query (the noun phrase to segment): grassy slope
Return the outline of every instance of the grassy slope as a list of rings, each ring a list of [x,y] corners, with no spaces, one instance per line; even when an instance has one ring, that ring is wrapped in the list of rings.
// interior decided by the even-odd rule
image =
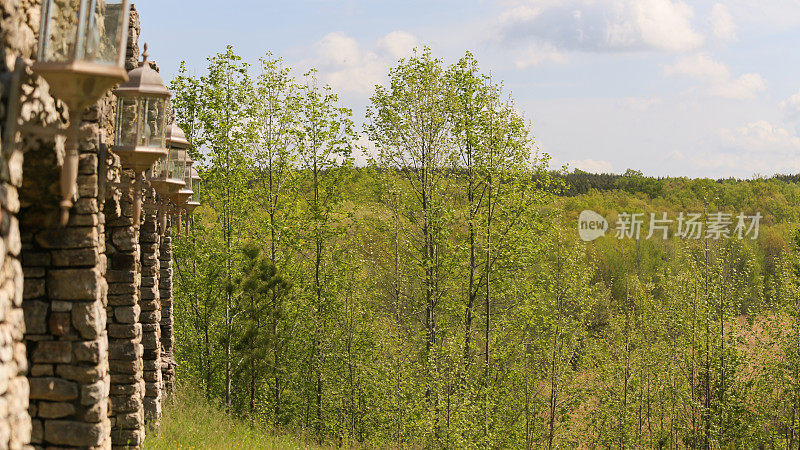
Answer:
[[[211,405],[195,392],[183,388],[165,407],[160,429],[157,434],[149,430],[143,448],[148,449],[302,449],[317,449],[321,448],[307,443],[295,436],[274,436],[266,430],[254,427],[242,420],[238,419]]]

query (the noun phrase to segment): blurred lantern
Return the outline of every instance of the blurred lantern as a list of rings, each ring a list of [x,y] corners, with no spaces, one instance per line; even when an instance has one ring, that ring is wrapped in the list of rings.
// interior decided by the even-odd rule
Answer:
[[[188,234],[189,225],[193,222],[193,212],[199,205],[200,207],[199,196],[200,184],[201,180],[197,171],[193,166],[189,170],[190,173],[188,178],[191,183],[191,189],[193,193],[189,199],[184,205],[184,209],[187,215],[186,228]]]
[[[185,184],[182,188],[170,195],[170,199],[176,207],[175,214],[177,218],[177,232],[180,233],[182,216],[182,212],[186,204],[192,196],[193,192],[191,188],[192,181],[191,176],[193,161],[186,150],[184,150],[182,155],[184,159],[183,179]]]
[[[168,155],[165,130],[168,101],[170,94],[161,77],[147,61],[148,56],[147,45],[145,44],[142,61],[137,68],[128,73],[129,81],[119,86],[114,92],[118,98],[116,124],[116,142],[112,149],[120,158],[124,168],[132,169],[136,175],[134,199],[134,224],[138,225],[140,220],[142,196],[141,191],[142,174],[153,166],[156,161]]]
[[[38,60],[33,66],[34,71],[43,77],[49,84],[51,94],[65,103],[69,107],[71,116],[61,174],[61,223],[66,225],[77,190],[78,148],[78,136],[81,114],[86,107],[96,102],[115,84],[128,80],[124,65],[129,15],[128,0],[43,0],[40,18],[41,24],[38,51]]]
[[[169,202],[171,195],[176,193],[185,186],[184,176],[186,168],[187,149],[189,145],[182,130],[174,124],[167,127],[166,144],[169,150],[168,155],[155,163],[150,173],[149,180],[159,197],[161,207],[159,211],[162,235],[166,228],[166,219],[169,207]]]

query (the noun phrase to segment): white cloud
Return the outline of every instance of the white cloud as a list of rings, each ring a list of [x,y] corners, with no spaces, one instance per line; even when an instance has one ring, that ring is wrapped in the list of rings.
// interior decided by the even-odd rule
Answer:
[[[734,129],[724,129],[720,130],[720,134],[726,144],[735,148],[750,152],[787,153],[793,154],[800,149],[800,138],[785,128],[774,125],[765,120],[760,120],[749,123],[745,126]]]
[[[398,30],[389,33],[378,41],[377,48],[384,53],[395,59],[398,59],[410,55],[413,49],[419,46],[417,38],[409,32]]]
[[[610,163],[606,161],[587,158],[588,159],[576,160],[572,160],[568,161],[568,166],[574,169],[576,168],[585,172],[598,173],[613,173],[613,167]]]
[[[760,74],[748,73],[735,78],[731,74],[729,68],[723,63],[715,61],[705,54],[700,53],[680,58],[676,63],[664,68],[664,74],[672,76],[683,76],[692,78],[708,85],[708,95],[731,99],[748,99],[755,98],[758,93],[766,90],[766,82]]]
[[[727,41],[736,40],[736,26],[729,10],[723,3],[716,3],[712,9],[710,19],[712,34],[718,39]]]
[[[758,93],[766,90],[766,82],[761,75],[754,73],[749,73],[742,75],[735,79],[726,80],[725,82],[712,86],[709,91],[711,95],[725,98],[741,100],[746,99],[751,99],[756,97]]]
[[[698,80],[712,82],[725,80],[730,78],[730,72],[727,66],[720,62],[712,60],[708,55],[699,53],[693,55],[682,57],[673,65],[665,67],[664,72],[668,75],[676,75],[694,78]]]
[[[800,91],[799,91],[781,103],[781,108],[790,113],[795,114],[800,113]]]
[[[341,32],[334,32],[326,35],[315,44],[316,57],[312,64],[318,66],[321,78],[339,92],[364,94],[372,92],[375,85],[380,83],[388,72],[388,66],[398,58],[408,55],[418,41],[412,34],[402,31],[393,31],[380,39],[371,50],[364,49],[357,40]]]
[[[521,52],[519,52],[515,62],[517,67],[521,69],[539,65],[545,63],[551,63],[562,64],[567,62],[567,56],[563,53],[558,51],[552,44],[546,43],[533,43]]]
[[[562,50],[597,51],[635,51],[639,50],[684,51],[695,49],[702,45],[704,37],[693,29],[692,22],[694,11],[688,4],[679,1],[665,0],[528,0],[525,4],[510,9],[501,15],[498,21],[498,37],[505,42],[536,42],[549,44]]]
[[[353,38],[341,32],[334,32],[326,35],[316,44],[317,50],[323,64],[332,65],[350,65],[359,64],[361,57],[361,53],[358,42]]]

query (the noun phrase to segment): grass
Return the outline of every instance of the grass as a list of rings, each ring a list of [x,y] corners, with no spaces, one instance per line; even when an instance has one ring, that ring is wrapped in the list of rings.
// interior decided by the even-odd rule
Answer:
[[[165,405],[160,427],[157,431],[149,430],[143,446],[145,450],[172,449],[322,449],[294,435],[273,435],[269,430],[261,428],[226,413],[216,406],[210,404],[198,393],[189,389],[184,388],[178,390],[173,398]]]

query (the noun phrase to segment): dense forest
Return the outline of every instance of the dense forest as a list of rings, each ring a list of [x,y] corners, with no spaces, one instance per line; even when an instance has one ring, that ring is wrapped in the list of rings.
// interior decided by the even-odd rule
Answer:
[[[531,124],[519,114],[504,87],[484,74],[470,53],[449,66],[424,49],[391,68],[386,86],[376,86],[362,128],[313,70],[299,78],[269,53],[253,67],[229,50],[209,58],[208,70],[198,77],[183,70],[172,82],[175,118],[190,139],[203,181],[191,231],[175,238],[176,339],[179,379],[237,414],[252,418],[267,429],[299,431],[323,443],[342,446],[454,448],[709,448],[798,447],[800,443],[800,238],[795,225],[800,219],[800,188],[795,177],[743,180],[649,178],[632,169],[621,175],[595,175],[551,168],[548,155],[537,152]],[[588,208],[615,222],[622,213],[762,214],[758,236],[618,239],[613,232],[588,244],[578,238],[577,216]],[[366,164],[355,164],[358,154],[366,155]]]

